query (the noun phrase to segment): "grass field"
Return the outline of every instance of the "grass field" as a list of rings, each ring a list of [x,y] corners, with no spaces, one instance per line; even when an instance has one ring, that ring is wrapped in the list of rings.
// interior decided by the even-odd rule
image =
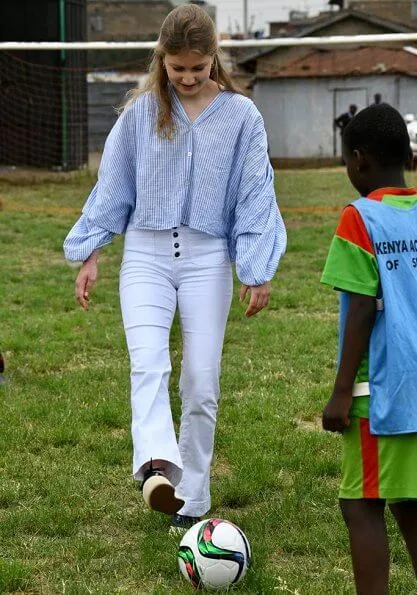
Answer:
[[[89,173],[60,178],[0,177],[0,275],[0,349],[6,355],[7,383],[0,387],[0,593],[83,594],[185,594],[193,591],[179,576],[176,557],[178,540],[167,535],[168,519],[145,509],[131,475],[129,367],[118,301],[118,275],[122,246],[121,237],[104,251],[90,312],[80,311],[73,298],[74,271],[64,263],[61,245],[94,180]],[[277,192],[289,235],[288,251],[273,284],[272,305],[254,319],[246,320],[237,298],[237,284],[224,347],[221,402],[212,475],[213,514],[239,523],[251,542],[254,563],[237,593],[354,594],[347,537],[338,509],[340,438],[320,431],[320,412],[328,397],[333,379],[337,332],[337,296],[318,282],[341,206],[356,196],[342,169],[277,173]],[[417,592],[410,564],[397,531],[390,518],[389,530],[392,544],[392,594],[404,595]],[[179,405],[177,386],[181,349],[177,320],[172,331],[173,375],[171,381],[173,408],[178,421]],[[409,174],[409,183],[417,185],[417,174]]]

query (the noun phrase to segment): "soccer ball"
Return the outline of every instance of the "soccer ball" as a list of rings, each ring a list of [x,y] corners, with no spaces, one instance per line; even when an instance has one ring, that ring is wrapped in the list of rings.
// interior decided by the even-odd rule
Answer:
[[[251,555],[249,543],[245,535],[241,529],[227,520],[211,518],[201,521],[192,526],[183,537],[180,543],[178,554],[179,567],[182,574],[196,589],[200,588],[215,589],[227,588],[241,581],[251,563]]]

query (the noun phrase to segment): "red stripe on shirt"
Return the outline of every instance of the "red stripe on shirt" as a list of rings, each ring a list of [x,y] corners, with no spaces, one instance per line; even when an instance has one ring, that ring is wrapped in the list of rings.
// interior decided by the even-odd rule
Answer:
[[[366,228],[361,216],[354,206],[349,206],[344,209],[338,226],[336,230],[336,235],[358,246],[372,255],[374,255],[374,249]]]
[[[378,441],[376,436],[370,434],[369,427],[369,420],[364,418],[360,418],[361,447],[363,476],[363,498],[379,498],[379,472]]]
[[[382,201],[383,197],[386,195],[408,196],[416,194],[417,192],[416,188],[407,188],[389,187],[381,188],[374,191],[367,195],[367,198],[378,201]]]

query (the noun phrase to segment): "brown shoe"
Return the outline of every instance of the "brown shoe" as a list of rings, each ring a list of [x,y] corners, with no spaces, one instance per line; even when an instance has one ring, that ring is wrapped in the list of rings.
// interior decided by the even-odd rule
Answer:
[[[144,501],[150,509],[170,515],[174,515],[184,504],[185,501],[175,495],[175,488],[164,474],[159,470],[151,466],[145,473],[141,488]]]

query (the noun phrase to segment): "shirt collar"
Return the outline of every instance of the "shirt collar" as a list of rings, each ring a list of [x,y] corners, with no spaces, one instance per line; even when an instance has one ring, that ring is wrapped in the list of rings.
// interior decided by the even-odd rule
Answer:
[[[375,200],[382,200],[384,196],[388,195],[395,196],[408,196],[417,194],[417,188],[409,187],[411,188],[384,187],[386,188],[380,188],[373,191],[367,195],[367,198]]]
[[[191,122],[184,108],[178,95],[172,85],[169,85],[169,92],[171,97],[173,112],[182,120],[189,124],[193,125],[205,119],[220,107],[230,95],[230,92],[221,90],[212,100],[208,105],[193,122]]]

